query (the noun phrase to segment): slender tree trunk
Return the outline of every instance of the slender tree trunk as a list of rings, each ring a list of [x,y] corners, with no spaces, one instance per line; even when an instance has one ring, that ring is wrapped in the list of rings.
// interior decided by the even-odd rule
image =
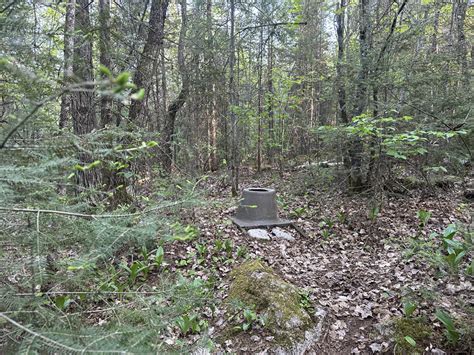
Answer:
[[[161,113],[163,118],[166,117],[168,97],[167,82],[166,70],[165,59],[165,51],[164,47],[160,47],[160,56],[161,80],[162,102],[162,111]]]
[[[345,125],[349,123],[349,121],[346,106],[346,94],[343,73],[344,49],[344,27],[346,0],[341,0],[338,5],[336,19],[336,23],[337,27],[336,29],[337,35],[338,51],[336,69],[336,73],[338,89],[337,88],[338,96],[338,116],[340,123]],[[346,169],[350,169],[350,162],[349,157],[346,150],[343,147],[343,159],[344,165]]]
[[[206,64],[209,69],[210,79],[207,85],[209,101],[207,105],[208,119],[208,166],[211,171],[216,171],[218,167],[217,150],[217,116],[215,94],[216,96],[215,87],[214,70],[213,59],[211,50],[213,45],[212,24],[212,0],[207,0],[206,7],[206,16],[207,38],[207,56]]]
[[[433,32],[431,38],[431,52],[433,53],[437,53],[438,51],[438,40],[439,22],[440,10],[437,5],[435,11],[433,25]]]
[[[369,33],[370,29],[369,8],[369,0],[359,0],[359,35],[360,57],[360,67],[358,75],[355,95],[356,105],[352,116],[355,117],[360,115],[366,111],[367,105],[368,82],[369,64]],[[349,154],[351,165],[351,170],[349,178],[349,186],[354,191],[360,191],[363,187],[363,171],[362,163],[363,145],[359,137],[354,137],[350,145]]]
[[[136,122],[139,117],[143,113],[144,105],[150,91],[150,85],[152,81],[150,77],[152,72],[153,65],[153,60],[156,60],[159,48],[162,47],[164,35],[164,27],[169,0],[152,0],[150,15],[148,26],[149,26],[146,42],[138,62],[136,70],[133,79],[138,88],[143,88],[145,91],[145,99],[141,101],[135,99],[130,106],[129,119],[132,122]]]
[[[75,12],[76,0],[68,0],[66,6],[66,14],[64,30],[64,70],[63,75],[64,87],[71,83],[73,75],[73,63],[74,41],[74,35],[73,37],[75,22]],[[61,98],[61,107],[59,123],[59,128],[63,129],[70,117],[71,105],[71,93],[65,92]]]
[[[467,7],[467,1],[459,1],[454,4],[455,10],[454,9],[455,17],[454,21],[456,25],[456,44],[457,62],[460,67],[461,71],[461,79],[462,85],[464,90],[467,91],[469,86],[469,77],[468,68],[467,51],[466,38],[464,30],[465,19],[466,15]]]
[[[274,120],[273,97],[274,92],[273,85],[273,29],[271,29],[269,42],[268,49],[268,73],[267,82],[268,102],[267,106],[268,116],[269,145],[268,154],[271,166],[274,162],[274,147],[275,143],[274,126]]]
[[[232,196],[238,196],[239,176],[238,147],[238,137],[237,118],[235,113],[236,97],[234,78],[235,64],[235,0],[230,0],[230,34],[229,57],[229,106],[231,129],[231,157],[230,161],[231,179],[231,188]]]
[[[90,2],[87,0],[77,0],[77,4],[75,12],[75,31],[76,33],[75,40],[73,72],[76,79],[79,83],[84,82],[92,83],[93,79],[92,44],[87,34],[91,30],[91,26],[89,12],[89,6]],[[72,101],[72,112],[74,133],[78,135],[86,134],[92,131],[96,126],[96,117],[94,103],[94,86],[89,84],[84,86],[82,90],[77,90]]]
[[[110,0],[99,0],[99,8],[100,30],[99,42],[100,58],[100,64],[106,68],[110,69],[111,65],[110,52],[110,33],[109,29],[110,25]],[[100,123],[101,127],[104,127],[112,122],[112,111],[111,109],[112,101],[110,96],[105,95],[101,97],[101,118]],[[107,79],[107,75],[102,75],[103,79]]]
[[[163,132],[163,168],[166,173],[171,173],[172,167],[173,155],[172,151],[173,145],[176,116],[178,112],[185,103],[189,92],[189,74],[187,71],[185,64],[185,45],[187,26],[187,11],[186,0],[181,0],[181,26],[178,47],[178,62],[182,83],[181,89],[176,99],[172,102],[168,108],[166,119]]]
[[[257,171],[259,172],[261,171],[262,155],[262,126],[263,104],[263,85],[262,81],[263,71],[263,51],[264,47],[263,40],[263,27],[260,27],[259,53],[258,58],[258,106],[257,110],[258,116],[257,121],[258,119],[257,146]]]
[[[212,84],[211,90],[211,94],[212,100],[211,100],[210,123],[210,136],[209,138],[210,162],[209,166],[211,171],[215,171],[218,169],[217,146],[217,117],[216,106],[217,104],[215,98],[215,84]]]

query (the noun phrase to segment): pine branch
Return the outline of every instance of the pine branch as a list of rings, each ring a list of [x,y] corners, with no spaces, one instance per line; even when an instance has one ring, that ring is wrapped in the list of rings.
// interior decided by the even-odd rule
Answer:
[[[16,327],[27,333],[32,335],[36,338],[38,338],[47,344],[51,346],[57,347],[71,352],[78,353],[88,352],[95,353],[121,353],[120,351],[114,350],[90,350],[74,348],[47,337],[41,334],[36,332],[29,328],[19,323],[7,316],[3,313],[0,313],[0,317],[4,319],[11,324]]]
[[[92,219],[107,218],[121,218],[138,216],[146,214],[155,211],[180,205],[188,201],[184,200],[182,201],[178,201],[164,205],[159,206],[146,210],[139,212],[127,214],[87,214],[55,210],[32,209],[24,208],[12,208],[0,207],[0,211],[31,213],[40,214],[38,213],[52,214],[63,215],[73,217]]]

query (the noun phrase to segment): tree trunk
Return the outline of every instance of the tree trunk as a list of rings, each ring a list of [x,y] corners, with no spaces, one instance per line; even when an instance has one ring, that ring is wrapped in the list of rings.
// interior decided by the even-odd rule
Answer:
[[[206,16],[207,38],[207,56],[206,65],[213,71],[209,71],[210,77],[209,82],[207,85],[209,102],[207,103],[208,125],[208,166],[211,171],[216,171],[218,167],[217,150],[217,117],[215,96],[216,94],[215,90],[214,67],[211,51],[213,43],[212,26],[212,0],[207,0],[206,7]]]
[[[274,147],[275,143],[274,128],[274,120],[273,97],[274,92],[273,87],[273,29],[271,29],[268,48],[268,74],[267,81],[268,103],[267,107],[268,115],[268,122],[269,142],[268,157],[269,155],[270,164],[273,165],[274,161]]]
[[[263,27],[260,27],[259,53],[258,60],[258,106],[257,110],[258,114],[257,120],[258,120],[257,145],[257,171],[259,172],[261,171],[262,155],[262,126],[263,104],[263,85],[262,81],[263,71],[263,46],[264,48],[263,39]]]
[[[455,11],[454,19],[456,26],[456,46],[457,62],[460,67],[461,71],[461,81],[465,92],[469,89],[469,76],[468,69],[467,52],[466,39],[464,29],[465,20],[467,8],[467,1],[460,1],[453,4]]]
[[[64,64],[63,79],[65,88],[66,86],[71,83],[73,75],[73,63],[74,41],[74,35],[73,37],[75,22],[75,12],[76,0],[68,0],[66,6],[66,14],[64,30]],[[64,92],[61,98],[61,106],[59,124],[59,128],[63,129],[70,117],[71,105],[71,94],[68,92]]]
[[[96,128],[96,118],[94,100],[93,70],[92,51],[92,45],[88,33],[91,29],[89,10],[90,1],[86,0],[77,0],[75,12],[74,60],[73,67],[74,76],[77,82],[83,84],[80,89],[77,89],[72,96],[71,106],[71,110],[73,122],[73,132],[77,135],[84,135]],[[98,178],[96,170],[87,170],[78,173],[78,184],[87,187],[91,187],[96,185]],[[92,158],[88,153],[80,153],[79,158],[82,165],[91,163]]]
[[[438,51],[438,32],[439,22],[440,10],[438,6],[436,6],[435,11],[433,26],[433,33],[431,37],[431,52],[433,53],[437,53]]]
[[[338,89],[337,87],[338,97],[338,110],[339,114],[338,116],[340,123],[345,125],[349,123],[346,106],[346,94],[343,73],[344,49],[344,27],[346,0],[341,0],[337,8],[336,23],[337,27],[336,29],[337,35],[338,51],[336,67],[336,74]],[[343,148],[343,158],[344,166],[348,169],[350,169],[350,164],[349,157],[346,150]]]
[[[109,29],[110,23],[110,0],[99,0],[99,8],[100,30],[99,42],[100,58],[100,64],[106,68],[110,69],[111,65],[110,52],[110,33]],[[100,123],[101,127],[104,127],[112,122],[112,113],[111,109],[112,101],[110,96],[104,95],[101,98],[101,118]],[[102,74],[103,79],[107,79],[107,75]]]
[[[119,174],[108,166],[102,166],[101,171],[101,182],[104,189],[110,196],[108,199],[108,209],[113,210],[120,205],[124,205],[129,203],[133,200],[127,191],[127,182],[123,174]],[[99,0],[99,19],[100,23],[99,44],[99,56],[100,64],[110,70],[111,65],[110,52],[110,0]],[[104,95],[101,98],[100,123],[100,127],[104,128],[111,124],[113,119],[112,114],[112,100],[110,96]],[[113,141],[105,141],[110,150],[113,146]],[[107,75],[103,74],[102,77],[106,81]]]
[[[87,0],[77,0],[77,4],[75,12],[75,29],[76,35],[74,41],[75,46],[74,51],[74,59],[73,70],[76,80],[80,83],[87,83],[80,90],[76,90],[73,96],[72,105],[73,128],[75,134],[80,135],[86,134],[92,131],[96,126],[96,117],[94,103],[94,86],[91,84],[93,80],[92,43],[87,35],[91,28],[89,12],[89,6],[90,2]]]
[[[370,24],[369,13],[369,0],[359,0],[359,35],[360,57],[360,67],[357,80],[356,92],[355,94],[356,106],[352,116],[357,117],[366,111],[367,105],[369,62],[369,28]],[[363,145],[360,138],[356,136],[353,139],[350,145],[349,152],[351,167],[351,171],[349,177],[349,185],[352,191],[360,191],[363,187],[362,157],[363,151]]]
[[[145,99],[141,101],[137,100],[134,100],[131,105],[129,115],[129,120],[135,123],[142,113],[144,105],[150,91],[151,75],[153,66],[153,62],[158,56],[158,49],[163,45],[164,31],[164,27],[169,0],[152,0],[150,15],[148,26],[149,26],[146,42],[138,62],[136,70],[133,79],[135,84],[139,89],[143,88],[145,91]]]
[[[185,45],[187,26],[187,8],[186,0],[181,0],[181,26],[178,47],[178,64],[182,82],[181,89],[176,99],[172,102],[168,108],[166,119],[163,132],[163,169],[167,174],[171,173],[173,157],[172,150],[174,135],[176,116],[178,112],[185,103],[189,92],[189,75],[186,68],[185,61]]]
[[[238,151],[238,139],[237,118],[235,112],[236,98],[234,78],[235,56],[235,0],[230,0],[230,34],[229,57],[229,106],[231,129],[231,157],[230,161],[231,181],[231,188],[232,196],[238,196],[239,174]]]

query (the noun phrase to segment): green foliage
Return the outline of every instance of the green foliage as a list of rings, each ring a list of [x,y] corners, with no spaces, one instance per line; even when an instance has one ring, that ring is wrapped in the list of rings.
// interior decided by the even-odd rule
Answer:
[[[60,213],[21,213],[1,212],[0,242],[14,241],[15,251],[28,257],[19,259],[16,264],[0,273],[6,281],[10,275],[22,275],[15,284],[6,282],[0,289],[4,301],[0,311],[9,313],[15,321],[27,327],[30,332],[21,332],[11,323],[1,324],[18,337],[19,343],[9,344],[11,352],[21,351],[24,344],[30,344],[30,352],[66,351],[35,335],[40,334],[62,345],[81,350],[99,351],[104,349],[118,351],[167,352],[172,349],[163,340],[167,327],[183,314],[200,314],[201,308],[210,300],[207,283],[170,279],[164,259],[166,238],[160,239],[156,236],[166,236],[169,226],[176,222],[176,207],[185,208],[197,202],[194,184],[176,180],[181,188],[168,199],[169,184],[154,188],[148,199],[141,198],[128,187],[136,180],[143,178],[137,166],[146,159],[157,143],[138,132],[130,133],[116,129],[105,132],[95,132],[80,138],[65,134],[52,140],[46,139],[38,143],[38,149],[32,151],[20,150],[0,155],[0,198],[3,206],[55,211]],[[133,195],[136,204],[124,204],[111,211],[101,185],[93,185],[77,190],[76,173],[101,173],[107,166],[122,174],[128,192]],[[172,231],[181,238],[195,238],[199,233],[193,226],[181,226]],[[93,158],[86,164],[77,158],[83,150],[90,152]],[[109,319],[105,323],[90,322],[89,315],[91,311],[100,319]],[[15,295],[26,290],[35,290],[33,294],[22,298]],[[114,141],[118,143],[122,138],[128,142],[110,146],[103,141]],[[10,250],[1,257],[16,258]],[[173,349],[179,352],[181,345],[175,344]],[[153,274],[153,286],[147,282]],[[105,203],[97,203],[99,195]],[[62,215],[62,210],[72,215]],[[63,289],[66,294],[56,293]]]
[[[63,311],[71,304],[72,300],[69,296],[58,296],[54,298],[54,304],[62,311]]]
[[[176,321],[182,335],[187,335],[188,333],[195,334],[199,333],[203,330],[209,326],[205,320],[199,319],[198,315],[193,314],[191,315],[184,315],[179,317]]]
[[[315,312],[313,304],[311,301],[309,293],[305,291],[301,291],[300,293],[299,291],[300,299],[300,304],[301,308],[306,310],[307,312],[311,314]]]
[[[380,210],[379,206],[374,206],[370,208],[368,215],[369,218],[372,222],[373,223],[375,222],[380,212]]]
[[[306,212],[306,208],[304,207],[298,207],[294,209],[290,212],[290,213],[293,217],[298,218],[302,217]]]
[[[417,215],[419,220],[419,226],[420,228],[424,228],[428,222],[431,216],[431,212],[423,210],[419,210]]]
[[[190,225],[188,225],[184,226],[177,222],[171,225],[171,226],[173,233],[171,239],[174,240],[182,242],[187,242],[193,240],[199,236],[199,231],[197,227]]]
[[[438,309],[435,314],[436,314],[436,318],[444,325],[445,329],[445,333],[447,338],[449,342],[455,344],[459,341],[461,334],[459,330],[456,327],[450,315],[442,310]]]
[[[442,236],[443,245],[447,254],[443,257],[446,263],[452,271],[457,271],[465,256],[470,246],[460,240],[455,240],[454,238],[458,233],[457,227],[453,224],[451,224],[443,231]]]
[[[154,260],[155,264],[158,268],[162,265],[164,258],[164,250],[162,246],[159,246],[157,249]]]
[[[256,312],[250,309],[244,309],[243,312],[244,323],[242,325],[242,330],[245,331],[251,329],[252,325],[256,320],[257,322],[258,317]]]
[[[413,347],[416,347],[416,342],[413,338],[409,336],[405,336],[404,338],[408,344],[409,344]]]
[[[456,225],[451,224],[443,230],[440,236],[436,233],[431,233],[429,242],[416,239],[411,240],[411,248],[408,249],[405,256],[410,258],[413,257],[422,258],[431,263],[435,268],[446,269],[451,273],[457,274],[461,265],[464,263],[466,257],[472,249],[472,242],[468,231],[460,232]],[[469,265],[466,271],[469,272]]]
[[[411,317],[415,310],[416,310],[417,306],[416,304],[411,302],[412,301],[406,301],[404,302],[403,303],[403,312],[406,317]]]
[[[339,211],[336,216],[337,216],[337,218],[339,222],[339,223],[344,224],[347,222],[347,214],[343,211]]]

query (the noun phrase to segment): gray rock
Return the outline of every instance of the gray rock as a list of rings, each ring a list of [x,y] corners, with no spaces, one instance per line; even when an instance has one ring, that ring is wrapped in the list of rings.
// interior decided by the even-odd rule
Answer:
[[[280,228],[273,228],[272,231],[273,235],[277,238],[284,239],[289,241],[293,241],[296,239],[290,234],[292,233],[287,232]]]
[[[248,232],[249,236],[256,239],[265,240],[270,240],[270,236],[268,232],[266,230],[262,229],[249,229]]]

